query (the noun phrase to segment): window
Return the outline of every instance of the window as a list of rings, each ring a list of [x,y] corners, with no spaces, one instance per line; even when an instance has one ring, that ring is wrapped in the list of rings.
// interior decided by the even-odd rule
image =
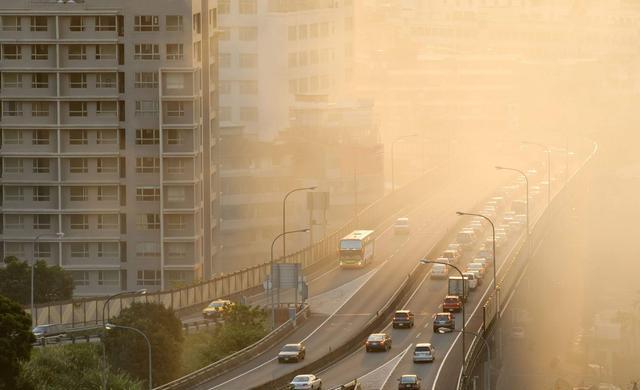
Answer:
[[[85,73],[71,73],[73,74],[69,74],[69,84],[70,88],[86,88],[87,86],[87,78]]]
[[[86,47],[85,45],[77,44],[73,44],[68,46],[68,59],[71,60],[85,60],[86,58]]]
[[[218,40],[221,41],[227,41],[231,39],[231,28],[220,28],[219,31],[218,36]]]
[[[31,59],[34,60],[47,60],[48,58],[48,45],[40,44],[33,44],[35,45],[31,45]]]
[[[160,187],[136,187],[136,201],[160,201]]]
[[[155,60],[160,59],[159,48],[159,44],[135,44],[135,54],[134,58],[142,60]]]
[[[70,246],[71,257],[78,258],[85,258],[89,257],[89,247],[88,243],[71,243]]]
[[[114,45],[96,45],[96,50],[95,59],[98,60],[115,60],[116,58],[116,46]]]
[[[95,23],[95,31],[116,31],[116,17],[114,16],[96,16]]]
[[[239,13],[242,14],[256,14],[257,12],[257,0],[240,0],[239,3]]]
[[[183,74],[179,73],[169,73],[166,77],[166,85],[167,89],[184,89],[185,85],[184,80],[185,82],[185,78]]]
[[[288,67],[292,68],[297,66],[298,64],[298,60],[297,62],[298,57],[297,52],[293,52],[288,54]]]
[[[90,284],[89,272],[87,271],[71,271],[71,274],[74,282],[74,286],[78,287],[83,286],[89,286]]]
[[[8,44],[4,44],[3,46],[2,44],[3,59],[8,60],[18,60],[22,59],[22,54],[21,47],[20,45]]]
[[[4,145],[5,144],[22,144],[23,140],[23,131],[21,130],[11,130],[5,129],[2,133],[2,137]]]
[[[226,95],[231,93],[231,82],[227,80],[220,80],[219,83],[219,93],[223,95]]]
[[[46,242],[38,242],[35,246],[35,254],[34,252],[35,257],[41,259],[46,258],[50,258],[51,256],[51,247],[50,243]]]
[[[89,228],[89,220],[88,215],[84,214],[73,214],[75,215],[70,215],[70,228],[74,230],[88,230]]]
[[[48,81],[49,79],[48,74],[44,73],[35,73],[33,74],[32,75],[32,88],[48,88],[49,86]]]
[[[309,34],[310,38],[317,38],[318,36],[318,24],[316,23],[314,23],[309,25]]]
[[[230,12],[230,0],[218,0],[218,13],[221,14],[229,14]]]
[[[183,17],[180,15],[167,15],[166,18],[166,30],[169,31],[183,31]]]
[[[85,31],[84,17],[82,16],[72,16],[71,15],[70,20],[69,30],[73,32],[80,32]]]
[[[319,33],[320,37],[327,37],[329,33],[329,23],[327,22],[322,22],[324,23],[320,23]]]
[[[115,230],[119,228],[119,216],[116,214],[99,214],[97,220],[98,218],[97,227],[98,229],[107,230]]]
[[[51,215],[41,214],[39,215],[34,215],[33,220],[33,229],[36,230],[47,230],[51,228]]]
[[[49,173],[50,171],[50,160],[46,158],[37,158],[33,160],[32,172],[37,174],[38,173]]]
[[[114,242],[111,242],[103,243],[102,242],[97,244],[97,256],[100,257],[118,257],[119,255],[119,247],[118,243]]]
[[[3,105],[3,115],[11,117],[12,116],[23,116],[23,113],[22,102],[9,101],[5,101]]]
[[[5,243],[5,256],[13,256],[17,257],[21,259],[24,258],[24,244],[22,243],[18,243],[15,242],[11,243]]]
[[[117,188],[118,187],[112,186],[99,186],[98,189],[97,200],[100,201],[108,201],[117,200],[118,195]]]
[[[115,88],[116,86],[116,74],[114,73],[97,73],[96,76],[96,88]]]
[[[167,190],[167,201],[172,202],[184,202],[186,198],[186,192],[184,187],[168,187]]]
[[[32,145],[49,145],[50,143],[50,132],[47,130],[33,130],[32,133]]]
[[[194,31],[198,34],[202,33],[201,32],[201,14],[199,13],[197,13],[193,15],[193,31]]]
[[[182,145],[184,141],[181,130],[176,129],[167,129],[167,144],[172,145]]]
[[[219,109],[219,115],[220,121],[229,121],[232,119],[231,116],[231,107],[225,106],[220,106]]]
[[[154,72],[135,72],[135,88],[158,88],[158,73]]]
[[[159,16],[143,15],[135,15],[134,18],[134,31],[144,32],[159,31]]]
[[[144,230],[142,231],[151,230],[160,230],[160,218],[159,214],[138,214],[137,217],[136,224],[138,230]]]
[[[186,227],[186,219],[184,216],[180,215],[167,215],[166,217],[168,230],[177,231],[184,231]]]
[[[97,172],[100,173],[116,173],[118,167],[116,158],[98,158],[97,161]]]
[[[222,68],[226,68],[230,67],[231,63],[231,54],[229,53],[219,53],[219,67]]]
[[[186,258],[187,252],[187,247],[185,244],[179,243],[170,243],[166,245],[167,252],[167,256],[173,258]]]
[[[135,114],[138,116],[154,116],[158,114],[158,100],[136,100],[135,103]]]
[[[253,68],[257,66],[257,55],[254,53],[241,53],[239,57],[239,64],[241,68]]]
[[[45,117],[49,116],[49,102],[32,102],[31,105],[32,106],[31,115],[34,117]]]
[[[136,129],[136,145],[154,145],[159,144],[159,129]]]
[[[299,59],[298,61],[300,66],[306,66],[308,62],[308,56],[306,51],[301,51],[303,52],[299,52]]]
[[[80,186],[72,186],[74,187],[70,187],[70,200],[73,201],[88,201],[88,187]]]
[[[152,157],[142,157],[140,158],[136,158],[136,173],[158,173],[160,170],[160,159]]]
[[[6,158],[5,157],[3,166],[4,170],[5,173],[14,174],[22,174],[23,172],[23,160],[21,159],[10,158]]]
[[[96,104],[96,115],[101,116],[117,116],[117,102],[115,101],[98,101]]]
[[[35,186],[37,187],[33,187],[33,192],[32,197],[33,201],[49,201],[50,199],[50,188],[45,186]]]
[[[2,77],[3,85],[4,88],[22,88],[22,74],[18,73],[3,73]]]
[[[69,144],[72,145],[87,145],[88,143],[88,134],[87,130],[75,129],[73,129],[69,131]]]
[[[181,60],[185,57],[184,56],[183,44],[167,44],[166,47],[166,59],[169,60]]]
[[[24,216],[22,215],[15,215],[9,214],[4,216],[5,222],[5,228],[8,230],[23,230],[24,226]]]
[[[21,31],[21,20],[19,16],[2,16],[2,31]]]
[[[69,102],[69,116],[72,117],[86,117],[87,115],[87,103],[85,102]]]
[[[137,285],[144,286],[159,286],[161,283],[161,274],[160,270],[137,270]]]
[[[24,191],[23,187],[15,186],[5,186],[4,189],[4,199],[7,201],[23,201],[24,199]]]
[[[98,271],[98,285],[105,286],[119,286],[120,283],[118,271]]]
[[[291,41],[295,41],[297,38],[297,30],[296,26],[289,26],[288,29],[288,40]]]
[[[298,39],[306,39],[307,37],[307,26],[306,24],[302,24],[298,26]]]
[[[179,159],[168,159],[167,162],[167,173],[172,174],[184,174],[185,170],[184,161]]]
[[[169,117],[183,117],[185,113],[184,110],[184,103],[182,102],[173,102],[169,101],[171,102],[167,102],[166,110],[168,118]]]
[[[245,95],[249,94],[253,95],[258,93],[258,84],[256,80],[245,80],[239,82],[239,86],[240,94],[245,94]]]
[[[240,120],[245,121],[256,121],[258,118],[258,108],[256,107],[241,107],[240,110]]]
[[[48,29],[48,18],[45,16],[31,16],[30,19],[30,30],[33,31],[47,31]]]
[[[116,144],[117,142],[117,134],[115,130],[97,130],[97,134],[96,143],[100,145],[105,144]]]
[[[70,172],[73,173],[88,173],[88,159],[86,158],[71,158],[69,162],[70,166]]]
[[[258,32],[258,31],[257,27],[240,27],[239,30],[239,39],[242,41],[253,41],[257,40]]]
[[[159,243],[155,242],[138,242],[136,245],[136,257],[156,257],[160,256],[160,247]]]

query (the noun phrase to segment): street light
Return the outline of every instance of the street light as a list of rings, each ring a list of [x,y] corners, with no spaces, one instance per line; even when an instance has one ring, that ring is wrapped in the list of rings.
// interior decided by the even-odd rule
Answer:
[[[497,289],[496,282],[497,284],[496,271],[496,245],[495,226],[492,220],[486,216],[481,214],[457,211],[456,214],[460,216],[473,216],[480,217],[484,219],[490,223],[492,228],[492,240],[493,250],[492,255],[493,259],[493,282],[494,296],[498,297],[497,296]],[[498,314],[500,311],[498,306],[498,308]]]
[[[283,247],[283,259],[286,255],[286,240],[285,236],[286,222],[286,201],[288,197],[292,194],[296,192],[301,191],[315,190],[318,186],[311,186],[305,187],[296,188],[288,192],[284,197],[282,203],[282,225]]]
[[[438,328],[438,332],[442,334],[453,332],[472,335],[480,340],[484,343],[487,350],[487,356],[489,364],[490,369],[492,365],[490,346],[487,340],[482,336],[478,333],[470,331],[461,330],[448,328]],[[487,384],[487,390],[491,390],[491,385],[490,370],[489,375],[485,375]],[[463,338],[464,340],[464,335]]]
[[[43,233],[36,235],[33,241],[32,248],[31,278],[31,289],[30,298],[32,323],[32,327],[36,327],[36,316],[34,298],[34,289],[35,280],[34,276],[35,272],[36,254],[36,248],[40,237],[46,236],[50,235],[51,236],[55,235],[59,241],[64,237],[64,232],[58,232],[54,234],[50,233]]]
[[[392,188],[392,192],[396,191],[395,190],[395,157],[394,152],[396,143],[405,139],[418,136],[418,134],[416,133],[398,137],[393,141],[392,140],[391,149],[391,174]]]
[[[289,231],[284,232],[276,236],[272,242],[271,247],[270,257],[271,281],[271,296],[272,318],[272,329],[275,329],[275,312],[274,297],[273,288],[275,283],[273,275],[274,251],[274,246],[278,238],[282,237],[284,238],[287,234],[298,233],[305,233],[310,231],[310,228],[304,228],[306,229],[301,229]],[[296,306],[297,304],[297,280],[296,282]],[[279,286],[278,288],[278,304],[279,302]]]
[[[463,295],[466,290],[466,282],[464,276],[462,272],[458,267],[448,263],[444,262],[428,260],[429,259],[421,259],[419,262],[424,265],[429,264],[442,264],[454,268],[460,275],[462,280],[463,290]],[[462,364],[463,370],[465,365],[465,339],[463,334],[462,341]],[[465,331],[465,304],[463,301],[461,310],[462,314],[462,330]]]
[[[548,190],[548,205],[550,205],[551,199],[551,150],[549,146],[540,143],[525,141],[521,142],[526,145],[530,145],[537,146],[541,148],[546,152],[547,156],[547,162]]]
[[[143,336],[147,344],[148,348],[148,386],[150,390],[153,389],[152,380],[152,353],[151,344],[147,336],[140,330],[136,328],[122,325],[118,325],[107,323],[105,325],[105,329],[110,330],[119,328],[133,331]]]
[[[530,233],[529,218],[529,184],[527,175],[521,170],[514,168],[505,167],[501,166],[494,167],[498,170],[507,170],[516,172],[520,174],[525,178],[526,188],[525,200],[526,202],[526,217],[527,231],[527,235],[528,237]]]
[[[107,298],[103,306],[102,313],[102,321],[103,327],[107,330],[108,323],[105,319],[105,310],[108,306],[111,299],[123,295],[143,295],[147,293],[147,289],[141,289],[134,291],[123,291],[112,295]],[[107,375],[107,370],[106,347],[103,339],[102,343],[103,361],[103,379],[102,377],[103,385],[103,390],[107,390],[107,384],[108,380]]]

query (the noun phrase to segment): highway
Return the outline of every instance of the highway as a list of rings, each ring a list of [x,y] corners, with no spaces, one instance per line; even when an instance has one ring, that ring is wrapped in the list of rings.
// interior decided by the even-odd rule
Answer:
[[[452,179],[436,188],[425,188],[425,199],[420,205],[414,205],[396,215],[409,216],[412,226],[412,233],[407,236],[395,236],[389,225],[380,233],[376,241],[376,254],[374,263],[362,270],[343,270],[333,267],[320,275],[308,275],[311,285],[312,317],[284,342],[304,341],[307,347],[306,362],[317,359],[332,349],[344,343],[375,315],[377,309],[384,305],[415,265],[418,258],[429,253],[445,234],[460,221],[454,212],[460,209],[473,210],[478,202],[493,192],[499,185],[512,177],[502,172],[497,172],[487,163],[485,153],[473,156],[468,154],[464,173],[449,175]],[[279,345],[226,374],[202,384],[199,389],[235,389],[255,387],[294,370],[304,363],[290,364],[279,364],[275,358],[281,346]],[[332,309],[322,312],[313,311],[314,296],[329,292],[353,280],[362,280],[344,299],[326,307]],[[433,301],[425,302],[426,311],[420,313],[424,323],[435,309],[445,293],[434,293],[445,284],[424,283],[422,288],[433,289]],[[375,366],[384,362],[388,354],[374,354],[366,357],[374,362],[363,367]],[[525,164],[507,152],[503,161],[519,165]],[[349,370],[348,379],[353,379],[354,370]],[[414,296],[422,298],[422,293]]]

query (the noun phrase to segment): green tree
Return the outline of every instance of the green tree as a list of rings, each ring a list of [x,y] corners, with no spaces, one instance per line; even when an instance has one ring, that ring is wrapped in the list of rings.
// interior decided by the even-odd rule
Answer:
[[[101,345],[92,343],[51,346],[37,349],[30,360],[23,365],[20,377],[20,385],[23,389],[46,390],[92,389],[99,389],[102,384],[102,377],[103,373],[101,355]],[[110,390],[127,390],[142,389],[142,382],[135,380],[125,373],[109,370],[107,376]]]
[[[162,384],[174,379],[180,375],[183,337],[182,324],[173,311],[160,304],[152,303],[133,303],[110,322],[114,324],[132,327],[141,331],[149,338],[152,348],[153,378],[154,386]],[[130,330],[116,328],[108,331],[105,341],[109,360],[113,366],[143,380],[148,377],[148,351],[146,342],[142,336]]]
[[[64,270],[58,266],[50,266],[43,260],[38,260],[35,265],[35,282],[34,301],[37,303],[44,303],[61,300],[67,300],[72,297],[74,286],[73,280],[70,272]],[[0,269],[0,293],[24,305],[29,304],[31,291],[31,267],[27,262],[21,261],[15,257],[9,256],[3,260],[6,266]]]
[[[17,380],[20,370],[20,363],[29,359],[32,347],[32,343],[35,342],[35,338],[31,331],[31,319],[29,315],[25,313],[21,306],[16,302],[0,294],[0,389],[15,389]]]

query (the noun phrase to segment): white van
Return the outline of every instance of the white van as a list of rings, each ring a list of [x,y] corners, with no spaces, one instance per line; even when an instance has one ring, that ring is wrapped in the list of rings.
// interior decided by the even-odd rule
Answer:
[[[394,224],[394,233],[397,234],[407,234],[410,232],[409,225],[409,219],[405,217],[400,217],[402,218],[397,218],[397,219]]]
[[[448,270],[449,267],[443,264],[433,264],[431,270],[431,277],[432,279],[436,279],[447,278],[449,273]]]
[[[476,277],[476,274],[472,272],[464,272],[463,275],[469,288],[473,290],[477,287],[478,281]]]

